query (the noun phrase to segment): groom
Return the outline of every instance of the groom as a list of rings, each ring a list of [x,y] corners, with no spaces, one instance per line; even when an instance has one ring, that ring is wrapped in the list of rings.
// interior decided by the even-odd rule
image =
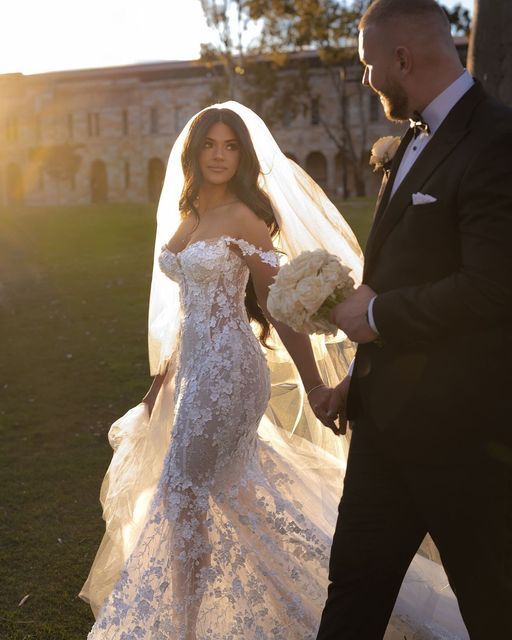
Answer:
[[[331,399],[331,413],[338,416],[342,433],[349,418],[354,425],[344,489],[331,555],[329,592],[317,640],[376,640],[382,638],[406,570],[427,531],[436,544],[472,640],[504,640],[512,634],[512,111],[490,98],[461,66],[444,12],[434,0],[374,0],[360,22],[360,58],[365,68],[363,82],[379,95],[389,120],[412,121],[384,177],[366,250],[363,286],[331,312],[333,321],[359,345],[352,374],[337,387]]]

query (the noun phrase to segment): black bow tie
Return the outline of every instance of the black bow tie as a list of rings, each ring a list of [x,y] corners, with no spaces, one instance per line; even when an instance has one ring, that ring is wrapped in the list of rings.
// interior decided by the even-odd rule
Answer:
[[[413,111],[413,118],[410,119],[410,128],[413,129],[414,137],[415,138],[421,133],[430,134],[430,128],[427,122],[426,122],[418,111]]]

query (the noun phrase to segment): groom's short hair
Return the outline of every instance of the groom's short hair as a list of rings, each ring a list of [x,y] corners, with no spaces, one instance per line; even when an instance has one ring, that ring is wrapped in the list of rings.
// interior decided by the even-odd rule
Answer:
[[[359,25],[359,31],[371,25],[375,25],[385,23],[396,20],[400,18],[407,18],[418,21],[431,19],[438,20],[441,27],[443,26],[450,31],[450,24],[445,11],[435,0],[374,0],[370,5],[361,18]]]

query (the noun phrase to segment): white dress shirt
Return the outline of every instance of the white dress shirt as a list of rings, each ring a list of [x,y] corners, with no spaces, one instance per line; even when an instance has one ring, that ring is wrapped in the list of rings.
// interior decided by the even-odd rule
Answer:
[[[423,132],[417,137],[412,139],[405,151],[400,164],[393,183],[390,198],[392,197],[420,154],[423,150],[453,107],[471,87],[475,83],[472,77],[465,69],[464,72],[426,107],[421,114],[426,123],[429,125],[430,130],[429,134]]]
[[[430,133],[420,133],[417,137],[412,139],[406,149],[394,178],[390,198],[390,200],[421,153],[453,107],[474,84],[474,79],[465,69],[462,74],[427,106],[421,114],[430,129]],[[373,317],[373,305],[377,295],[370,300],[368,308],[368,322],[373,331],[379,333]],[[352,375],[353,361],[347,374]]]

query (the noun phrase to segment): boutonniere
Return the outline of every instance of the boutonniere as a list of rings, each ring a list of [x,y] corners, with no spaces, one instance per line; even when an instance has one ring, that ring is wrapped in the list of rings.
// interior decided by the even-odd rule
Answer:
[[[397,136],[385,136],[378,139],[374,144],[371,151],[370,165],[374,166],[374,172],[382,168],[385,172],[390,170],[391,162],[401,142],[401,138]]]

